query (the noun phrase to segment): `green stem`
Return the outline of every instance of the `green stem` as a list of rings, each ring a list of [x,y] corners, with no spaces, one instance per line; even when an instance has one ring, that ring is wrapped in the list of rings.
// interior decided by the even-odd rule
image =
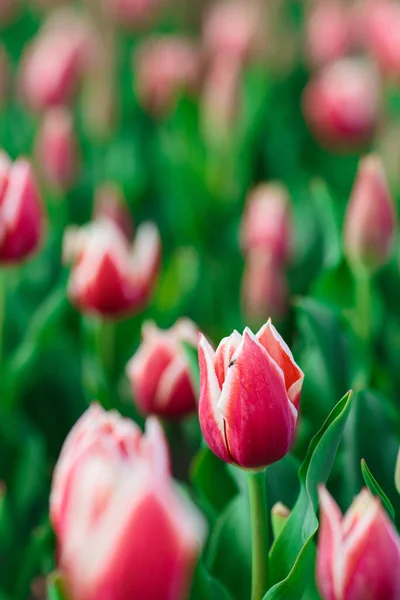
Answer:
[[[84,338],[83,371],[83,381],[89,403],[96,400],[105,408],[108,409],[113,407],[112,388],[111,384],[113,372],[114,360],[114,323],[105,321],[100,317],[84,316],[82,322],[83,326]]]
[[[3,358],[4,331],[5,316],[6,300],[6,292],[7,278],[6,280],[7,274],[4,268],[0,274],[0,363],[2,362]]]
[[[372,316],[371,275],[369,271],[361,266],[353,267],[353,273],[355,284],[355,306],[354,329],[358,339],[358,345],[357,354],[360,359],[360,366],[357,370],[354,377],[353,386],[354,390],[364,389],[368,385],[370,369],[371,355],[371,345],[372,327],[371,318]]]
[[[248,482],[251,520],[252,540],[252,591],[251,600],[262,600],[268,588],[269,534],[265,470],[257,472],[248,472]]]

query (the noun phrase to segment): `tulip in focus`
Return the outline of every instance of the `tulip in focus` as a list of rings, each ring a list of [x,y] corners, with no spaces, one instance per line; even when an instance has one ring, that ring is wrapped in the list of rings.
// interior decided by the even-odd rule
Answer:
[[[192,576],[205,533],[203,519],[192,503],[182,495],[171,478],[168,450],[161,426],[156,420],[148,419],[144,435],[133,421],[123,418],[116,412],[105,412],[99,405],[92,405],[73,428],[64,444],[54,473],[50,502],[51,521],[58,540],[59,566],[66,584],[68,597],[77,600],[126,600],[130,598],[145,600],[185,600]]]
[[[153,414],[166,418],[178,418],[196,410],[196,395],[184,346],[184,342],[197,347],[198,331],[194,323],[188,319],[180,319],[170,330],[161,330],[153,323],[145,323],[142,330],[142,342],[138,350],[127,365],[127,373],[131,383],[133,395],[141,414]]]
[[[318,67],[334,61],[347,55],[351,49],[352,44],[351,33],[351,15],[349,10],[341,0],[324,0],[322,1],[317,1],[308,16],[306,33],[307,53],[311,64]]]
[[[255,336],[247,327],[242,336],[235,330],[231,336],[223,339],[215,352],[204,336],[200,337],[199,348],[200,382],[199,418],[204,438],[212,451],[222,460],[247,469],[259,469],[280,460],[289,450],[295,430],[304,375],[295,362],[288,347],[269,320]]]
[[[18,263],[26,259],[38,249],[42,240],[45,219],[44,212],[34,173],[31,165],[28,160],[21,158],[12,163],[10,159],[4,152],[0,152],[0,262],[5,264]]]
[[[320,143],[330,148],[349,149],[357,148],[365,144],[372,138],[379,119],[381,94],[379,80],[373,68],[368,64],[359,59],[342,59],[327,66],[310,80],[303,93],[303,108],[304,116],[311,130]]]
[[[134,226],[132,217],[124,198],[121,190],[116,183],[104,183],[96,189],[93,214],[93,219],[98,222],[103,221],[112,221],[118,227],[128,240],[133,239],[134,230]]]
[[[378,499],[365,489],[357,496],[344,518],[339,508],[325,488],[321,486],[319,491],[320,500],[321,523],[318,543],[317,566],[317,581],[320,594],[324,600],[398,600],[400,596],[400,537]]]
[[[273,183],[271,184],[260,184],[251,191],[247,199],[245,210],[241,226],[241,245],[244,253],[256,250],[270,253],[277,263],[282,264],[289,260],[291,248],[291,213],[288,192],[281,184]]]
[[[49,187],[58,190],[67,190],[74,182],[77,174],[79,157],[78,144],[75,132],[72,113],[65,107],[55,107],[46,112],[36,140],[35,153],[38,166],[41,170],[45,181]]]
[[[91,51],[91,33],[86,22],[77,16],[64,10],[60,10],[49,18],[38,35],[28,47],[23,58],[20,80],[21,92],[26,102],[32,110],[41,111],[49,107],[69,103],[88,64]]]
[[[388,260],[393,249],[396,231],[396,213],[395,208],[381,160],[378,156],[370,155],[361,160],[345,217],[344,242],[347,255],[352,262],[360,264],[369,269],[375,269],[385,264]]]
[[[122,26],[136,29],[144,26],[148,26],[160,10],[165,0],[102,0],[106,15],[113,21]]]
[[[111,220],[103,219],[81,228],[71,228],[66,231],[64,238],[64,259],[72,264],[68,290],[69,299],[81,312],[97,314],[110,318],[118,318],[143,310],[151,298],[159,271],[161,255],[161,243],[158,231],[155,225],[149,222],[140,225],[132,246],[118,227]]]
[[[249,323],[257,323],[264,322],[266,317],[271,316],[278,319],[283,317],[287,314],[289,293],[288,291],[285,273],[282,266],[268,253],[257,251],[252,251],[245,258],[245,267],[242,280],[241,291],[243,311]]]
[[[200,74],[200,55],[198,50],[190,40],[176,36],[161,36],[150,39],[143,43],[133,57],[134,87],[140,104],[151,113],[157,116],[161,116],[167,113],[172,109],[177,98],[181,92],[196,89]]]

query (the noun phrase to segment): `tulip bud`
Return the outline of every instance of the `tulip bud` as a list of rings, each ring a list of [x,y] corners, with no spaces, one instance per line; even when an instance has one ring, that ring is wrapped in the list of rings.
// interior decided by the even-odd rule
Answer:
[[[369,269],[375,269],[385,264],[388,260],[393,249],[396,227],[396,216],[394,203],[388,185],[382,163],[378,156],[370,155],[360,161],[358,171],[345,217],[344,240],[346,252],[350,260],[360,264]]]
[[[164,3],[164,0],[103,0],[104,11],[111,20],[121,26],[135,29],[142,28],[149,25],[154,19]]]
[[[67,190],[73,183],[76,178],[78,167],[78,145],[75,133],[72,114],[66,107],[55,107],[47,111],[44,117],[41,128],[37,136],[35,150],[37,163],[43,175],[45,182],[52,188],[58,190]]]
[[[196,410],[196,395],[185,350],[184,343],[197,347],[198,330],[194,323],[187,319],[180,319],[173,327],[166,331],[157,328],[154,323],[145,323],[142,329],[142,344],[127,366],[127,373],[131,383],[133,395],[140,411],[144,414],[153,414],[166,418],[178,418]]]
[[[38,249],[42,238],[44,226],[44,213],[34,173],[29,162],[24,159],[19,159],[12,164],[5,152],[0,152],[0,263],[17,263],[27,258]]]
[[[174,104],[179,93],[197,88],[200,71],[200,56],[196,47],[188,40],[182,37],[174,36],[165,36],[147,40],[134,55],[134,87],[140,104],[148,111],[156,116],[161,116],[173,109]]]
[[[230,57],[242,64],[253,58],[260,46],[260,39],[262,35],[260,27],[261,16],[256,3],[249,0],[229,0],[225,2],[214,3],[206,14],[203,30],[204,43],[206,50],[211,57],[220,56]]]
[[[115,183],[104,183],[96,189],[93,216],[93,220],[100,222],[104,220],[113,222],[118,227],[128,240],[133,239],[134,229],[133,219],[127,206],[121,190]]]
[[[161,242],[157,228],[151,223],[144,223],[139,226],[132,248],[121,230],[110,220],[100,220],[80,229],[74,228],[67,230],[64,239],[64,260],[72,263],[68,292],[71,302],[82,312],[98,314],[111,318],[121,317],[144,309],[151,297],[159,270],[161,254]]]
[[[271,522],[274,538],[275,539],[278,537],[285,525],[287,520],[290,515],[290,510],[284,505],[279,502],[272,507],[271,512]]]
[[[327,66],[310,80],[303,93],[303,108],[304,116],[311,130],[320,143],[329,147],[344,149],[352,149],[366,144],[372,137],[378,121],[380,110],[381,93],[378,77],[372,67],[358,59],[343,59]]]
[[[339,508],[323,485],[319,489],[321,522],[318,544],[317,565],[317,581],[320,594],[324,600],[388,600],[397,600],[400,596],[400,539],[397,532],[378,499],[365,489],[357,496],[348,512],[343,517]]]
[[[49,18],[39,34],[28,47],[23,58],[20,84],[23,97],[32,110],[39,111],[49,107],[68,103],[73,95],[89,59],[91,35],[87,25],[83,20],[65,11],[61,10]]]
[[[264,322],[266,317],[271,316],[275,318],[282,318],[287,313],[288,307],[288,292],[285,274],[281,265],[276,262],[269,253],[258,251],[251,251],[245,260],[245,267],[242,280],[242,302],[244,314],[249,322],[254,323]]]
[[[295,429],[304,375],[295,362],[289,349],[269,320],[255,336],[247,327],[242,336],[235,330],[231,336],[222,340],[215,352],[202,334],[199,345],[200,383],[199,418],[204,437],[211,450],[222,460],[244,468],[253,469],[261,468],[280,460],[289,450]]]
[[[306,33],[307,53],[310,61],[313,66],[321,66],[343,57],[349,53],[352,44],[351,35],[351,16],[349,11],[340,0],[324,0],[326,1],[316,3],[308,16]]]
[[[279,264],[287,262],[290,256],[291,236],[291,217],[290,202],[287,190],[280,184],[275,183],[271,184],[261,184],[252,190],[248,196],[241,226],[241,245],[244,253],[255,250],[270,253],[274,260]]]
[[[148,419],[144,435],[134,422],[123,418],[116,412],[105,412],[99,405],[92,405],[71,431],[64,445],[54,473],[50,502],[51,519],[58,541],[59,564],[66,584],[68,597],[84,600],[143,598],[151,600],[184,600],[189,589],[195,564],[204,539],[205,528],[202,518],[190,501],[180,493],[170,476],[168,448],[160,425],[156,420]]]

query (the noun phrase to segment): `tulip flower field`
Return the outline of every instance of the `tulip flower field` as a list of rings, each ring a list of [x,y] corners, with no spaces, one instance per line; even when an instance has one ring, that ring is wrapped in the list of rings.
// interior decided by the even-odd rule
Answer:
[[[400,247],[399,232],[400,176],[400,0],[0,0],[0,600],[400,600]]]

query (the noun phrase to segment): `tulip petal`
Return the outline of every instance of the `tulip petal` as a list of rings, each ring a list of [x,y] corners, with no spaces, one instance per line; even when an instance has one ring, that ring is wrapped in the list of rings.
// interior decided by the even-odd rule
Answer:
[[[214,365],[220,387],[222,387],[226,375],[228,371],[229,364],[237,348],[240,344],[242,340],[242,336],[235,330],[230,336],[222,339],[214,355]]]
[[[324,600],[337,600],[335,585],[336,573],[335,565],[341,556],[341,531],[342,515],[339,508],[324,486],[322,484],[319,488],[320,512],[320,527],[318,544],[317,565],[317,580],[318,588]]]
[[[287,453],[293,436],[297,415],[297,411],[288,399],[282,371],[247,327],[243,335],[243,340],[234,355],[224,383],[221,396],[218,402],[218,407],[224,418],[226,426],[226,436],[230,454],[239,465],[246,468],[257,468],[276,462]]]
[[[206,442],[210,448],[218,457],[227,462],[234,462],[226,445],[224,420],[217,406],[221,391],[216,373],[214,367],[214,351],[204,336],[200,334],[198,349],[200,372],[200,388],[199,411],[199,417],[201,429]]]
[[[268,353],[276,362],[282,370],[285,378],[286,387],[289,399],[298,411],[300,399],[300,395],[304,377],[302,370],[297,365],[289,348],[270,320],[257,332],[257,337],[262,346],[266,349]]]
[[[190,379],[186,357],[178,354],[174,359],[165,369],[159,379],[158,385],[154,401],[154,410],[156,414],[162,415],[163,411],[167,417],[179,417],[196,409],[196,400],[193,385]]]

